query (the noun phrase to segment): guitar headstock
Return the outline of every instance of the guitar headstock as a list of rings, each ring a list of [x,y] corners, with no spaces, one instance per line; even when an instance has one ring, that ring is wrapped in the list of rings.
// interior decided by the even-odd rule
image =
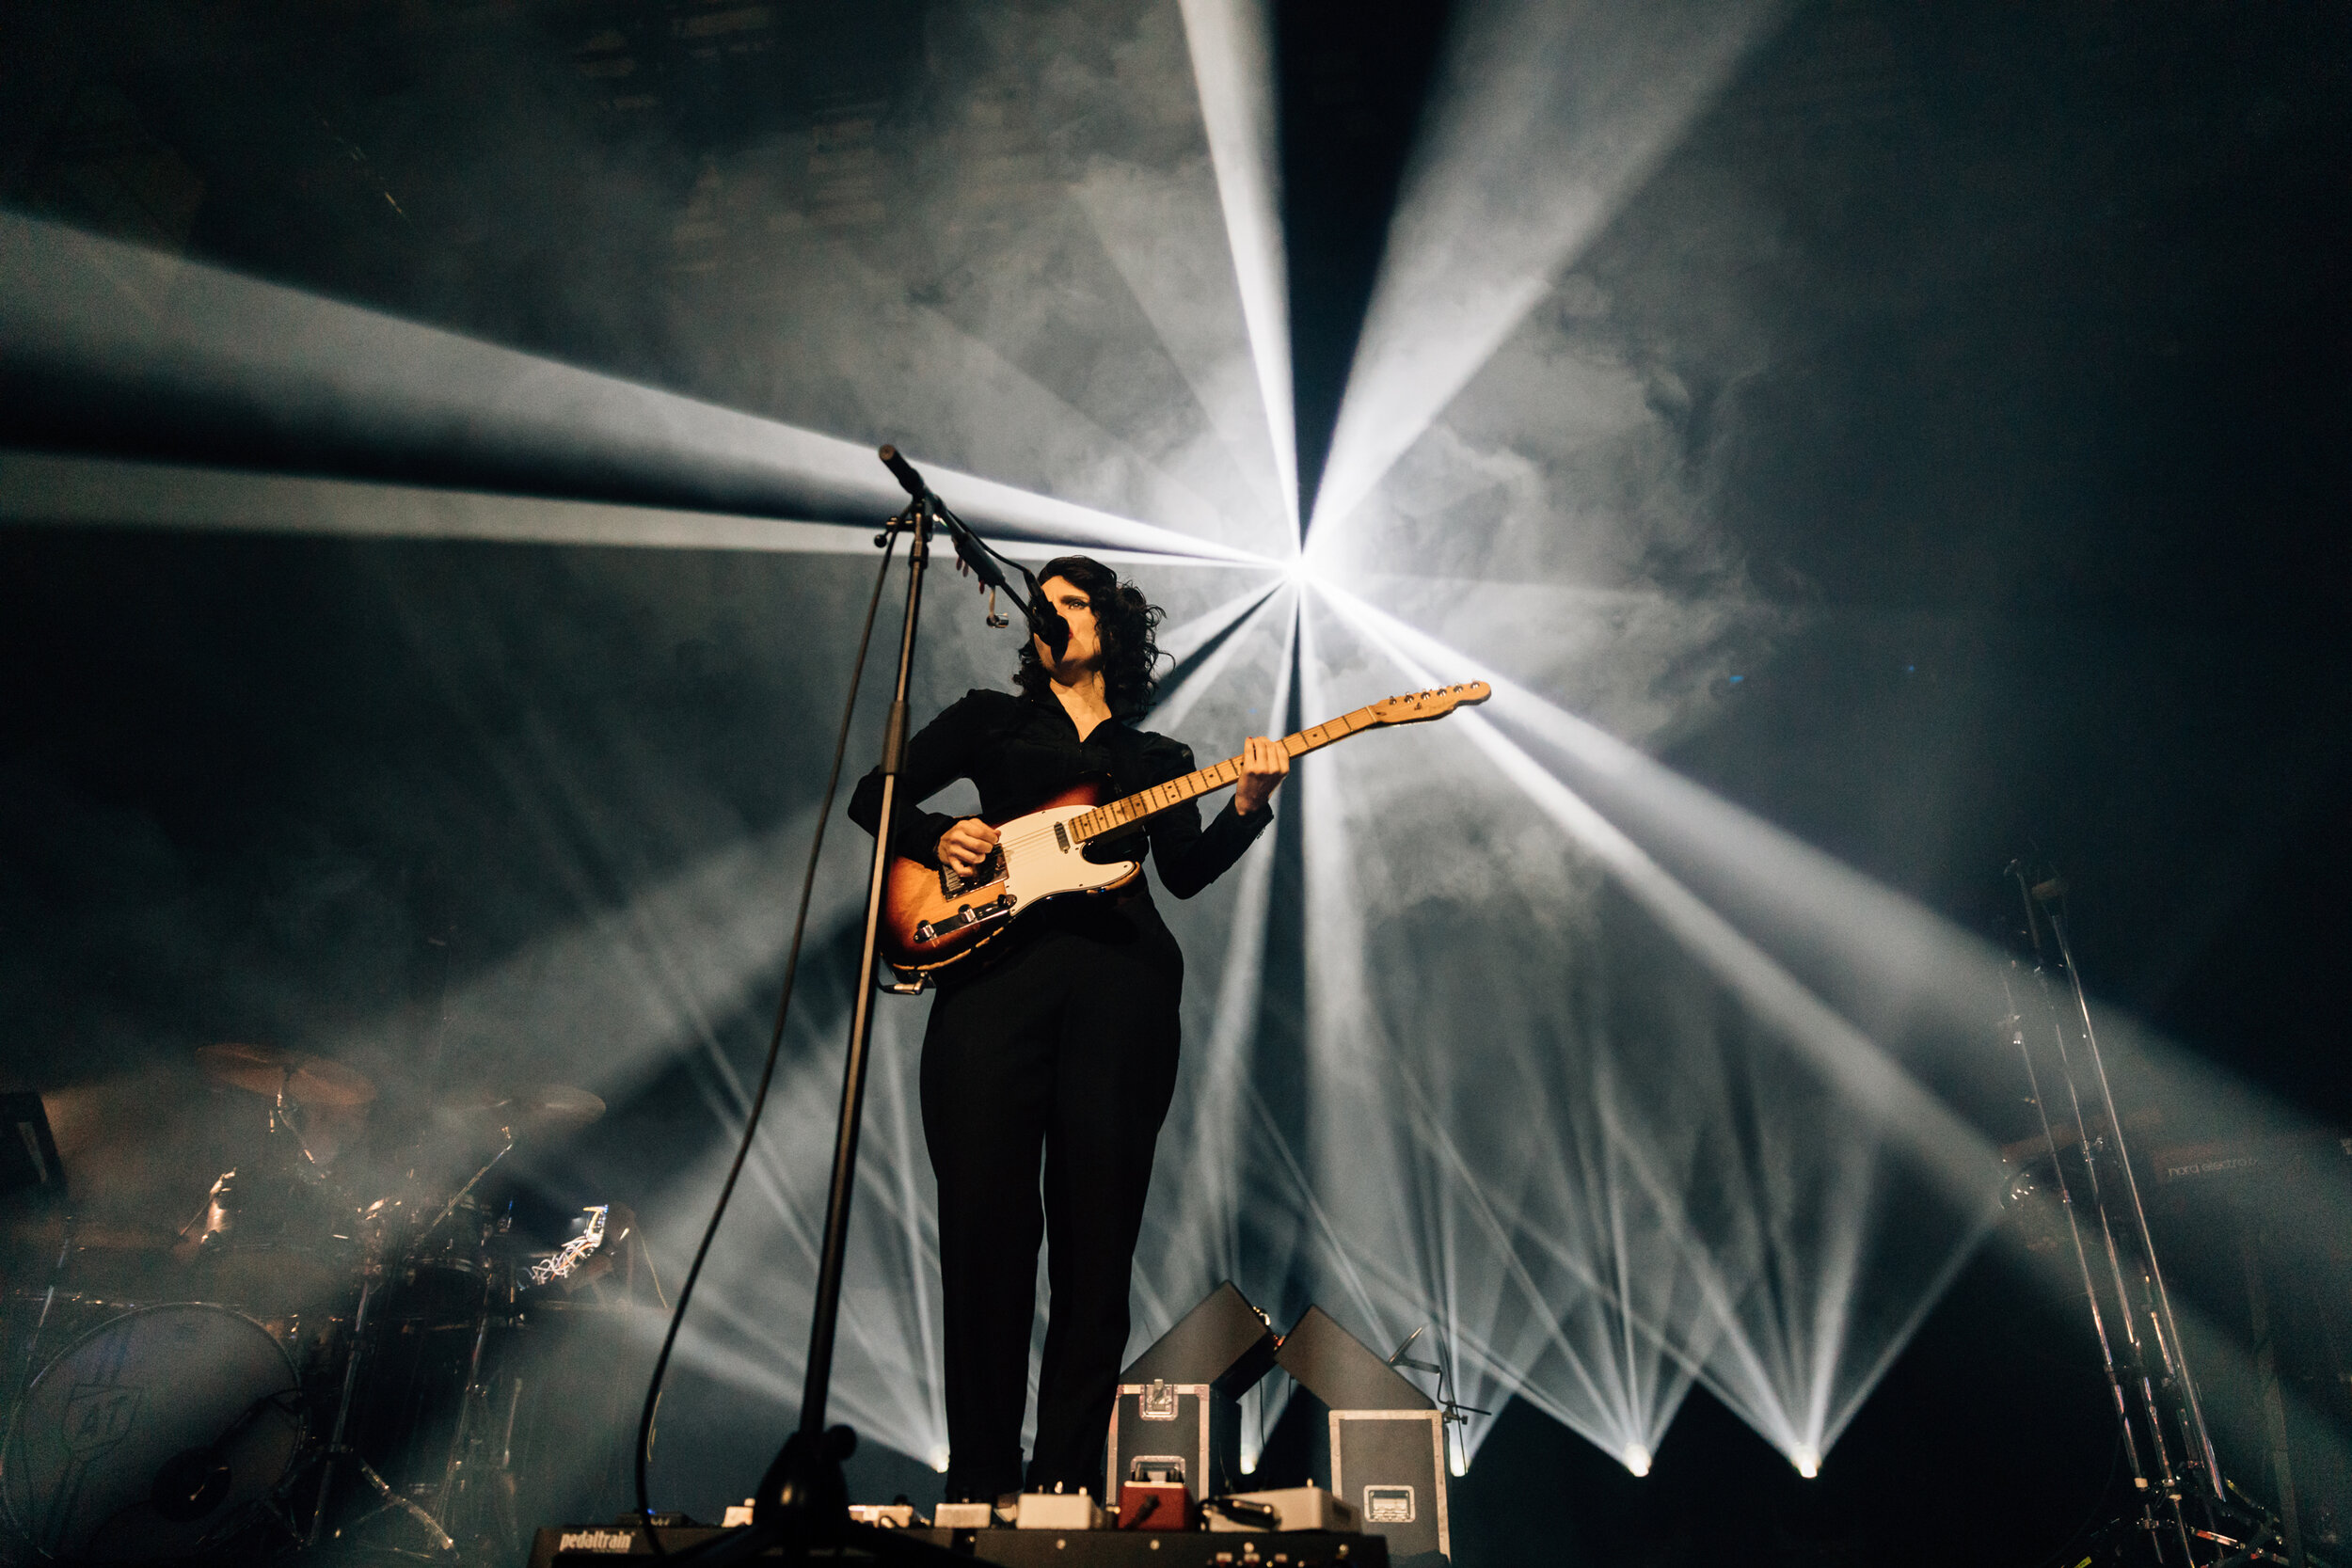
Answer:
[[[1492,693],[1488,684],[1482,682],[1473,682],[1393,696],[1370,705],[1368,710],[1376,723],[1398,724],[1429,721],[1448,715],[1457,707],[1484,703]]]

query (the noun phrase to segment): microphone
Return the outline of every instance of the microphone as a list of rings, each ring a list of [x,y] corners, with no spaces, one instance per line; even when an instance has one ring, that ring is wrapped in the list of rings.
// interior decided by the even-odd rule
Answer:
[[[1055,658],[1059,659],[1066,650],[1071,634],[1070,625],[1044,598],[1041,591],[1028,609],[1028,618],[1033,631],[1046,645]]]
[[[930,493],[920,474],[898,451],[893,445],[885,444],[879,448],[879,457],[911,498],[919,499]]]
[[[1010,585],[986,552],[986,547],[934,498],[934,502],[949,529],[957,554],[986,586],[1010,592]],[[1033,592],[1023,603],[1023,612],[1034,633],[1058,660],[1066,649],[1071,633],[1068,622],[1044,600],[1033,578],[1024,569]],[[879,457],[911,498],[920,501],[932,495],[919,472],[890,443],[878,448]]]

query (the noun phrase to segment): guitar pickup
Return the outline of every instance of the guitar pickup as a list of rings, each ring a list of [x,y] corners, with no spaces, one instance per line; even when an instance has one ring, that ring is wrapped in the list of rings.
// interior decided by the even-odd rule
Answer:
[[[928,920],[914,927],[914,935],[917,942],[927,942],[1006,917],[1012,911],[1014,901],[1009,894],[978,906],[964,906],[955,914],[935,922]]]
[[[942,896],[951,898],[976,888],[1001,879],[1006,874],[1003,848],[999,847],[992,851],[986,860],[970,874],[958,873],[943,864],[938,873]]]

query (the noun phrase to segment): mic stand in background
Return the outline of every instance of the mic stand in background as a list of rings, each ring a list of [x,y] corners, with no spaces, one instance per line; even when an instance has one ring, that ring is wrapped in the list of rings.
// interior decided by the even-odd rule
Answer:
[[[751,1527],[672,1555],[672,1560],[710,1568],[749,1560],[779,1545],[793,1562],[821,1551],[838,1560],[859,1550],[875,1561],[946,1563],[968,1568],[972,1560],[892,1529],[850,1523],[842,1463],[855,1451],[856,1435],[849,1426],[825,1427],[872,1025],[881,919],[908,725],[908,694],[932,528],[948,527],[960,555],[990,586],[1008,586],[985,544],[946,508],[893,447],[883,446],[879,454],[912,497],[910,506],[890,520],[876,544],[885,546],[903,529],[910,538],[907,596],[898,667],[886,720],[880,768],[882,793],[864,920],[862,944],[827,1205],[800,1422],[759,1482]],[[1024,606],[1035,625],[1037,610]]]
[[[2085,989],[2066,928],[2063,879],[2029,872],[2022,859],[2011,861],[2003,874],[2017,884],[2033,957],[2034,1003],[2029,1011],[2006,977],[2008,1040],[2021,1053],[2059,1204],[2068,1226],[2133,1481],[2132,1531],[2159,1564],[2198,1568],[2199,1543],[2225,1540],[2192,1522],[2192,1506],[2215,1525],[2238,1509],[2230,1502],[2179,1331]],[[2065,1154],[2074,1152],[2086,1207],[2078,1213]],[[2030,1037],[2047,1030],[2044,1060],[2056,1069],[2045,1079]],[[2042,1085],[2066,1094],[2055,1122]]]

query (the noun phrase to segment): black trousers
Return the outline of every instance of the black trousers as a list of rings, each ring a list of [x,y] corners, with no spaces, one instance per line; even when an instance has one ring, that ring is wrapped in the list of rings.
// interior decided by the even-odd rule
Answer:
[[[1039,1381],[1039,1416],[1028,1486],[1101,1492],[1106,1429],[1129,1327],[1131,1273],[1159,1129],[1170,1103],[1178,1066],[1182,954],[1149,903],[1118,909],[1092,907],[1030,933],[1008,933],[1020,946],[975,975],[942,989],[929,1020],[921,1066],[922,1119],[937,1182],[944,1314],[946,1410],[951,1452],[947,1497],[991,1500],[1022,1485],[1020,1434],[1026,1401],[1039,1243],[1046,1243],[1050,1321]]]

